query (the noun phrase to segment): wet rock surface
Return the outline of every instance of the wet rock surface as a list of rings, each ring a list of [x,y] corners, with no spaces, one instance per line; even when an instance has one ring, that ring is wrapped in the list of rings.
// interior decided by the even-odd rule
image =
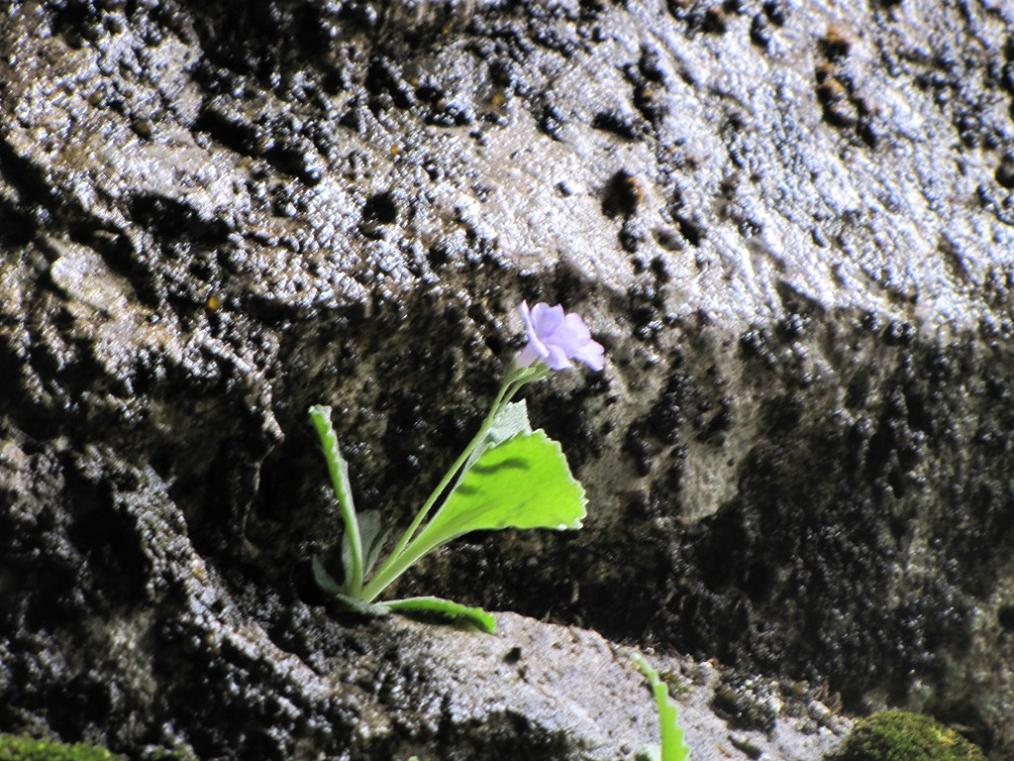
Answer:
[[[1012,348],[1014,19],[1005,3],[559,2],[0,2],[0,590],[0,728],[101,740],[120,750],[183,746],[203,757],[301,758],[323,751],[373,759],[411,751],[475,758],[494,742],[520,757],[568,758],[583,741],[621,747],[623,731],[558,720],[565,697],[541,704],[528,686],[492,697],[470,680],[488,661],[440,661],[443,630],[333,623],[310,579],[306,559],[334,542],[337,520],[304,415],[311,402],[332,403],[361,504],[403,516],[471,433],[520,330],[511,310],[519,299],[561,301],[584,313],[611,360],[604,375],[561,377],[531,393],[532,417],[562,442],[591,499],[583,533],[470,537],[401,586],[593,628],[607,636],[824,686],[855,710],[903,704],[964,725],[999,757],[1014,752],[1014,512],[1014,352]],[[755,709],[730,677],[711,707],[744,733],[768,731],[773,703],[761,677],[746,677]],[[557,632],[515,620],[518,641]]]

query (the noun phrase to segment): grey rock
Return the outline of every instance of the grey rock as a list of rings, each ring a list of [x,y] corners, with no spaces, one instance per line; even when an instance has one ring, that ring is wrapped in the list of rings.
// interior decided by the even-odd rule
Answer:
[[[1014,17],[1006,4],[753,2],[391,2],[67,2],[0,2],[0,556],[0,726],[103,739],[118,749],[188,746],[202,757],[310,757],[319,752],[385,757],[424,735],[438,753],[443,708],[397,723],[383,684],[425,703],[450,692],[406,643],[444,636],[385,622],[380,633],[327,623],[306,559],[334,543],[337,520],[304,419],[310,403],[333,404],[361,503],[402,519],[474,427],[521,326],[511,312],[519,299],[562,301],[586,315],[611,360],[602,377],[573,373],[531,392],[532,417],[563,443],[592,500],[583,533],[469,538],[404,580],[402,591],[420,590],[563,622],[839,692],[852,711],[900,704],[965,724],[999,757],[1014,752],[1014,535],[1012,318],[1014,203],[1009,181]],[[509,722],[537,698],[521,690],[488,722],[472,706],[450,712],[456,748],[482,748],[495,737],[525,755],[554,752],[564,727],[597,742],[579,720]],[[344,654],[363,682],[326,678]],[[519,639],[551,631],[519,622]],[[475,674],[485,661],[461,659],[460,672]],[[734,729],[737,747],[765,742]]]

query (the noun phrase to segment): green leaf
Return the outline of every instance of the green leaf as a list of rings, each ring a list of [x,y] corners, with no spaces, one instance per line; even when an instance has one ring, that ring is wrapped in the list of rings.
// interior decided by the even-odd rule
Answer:
[[[332,476],[334,490],[340,504],[355,510],[352,495],[347,462],[341,454],[336,435],[331,422],[331,406],[315,405],[309,408],[309,414],[320,438],[321,447],[329,468],[329,472]]]
[[[453,619],[464,619],[488,633],[495,633],[496,627],[496,622],[493,616],[481,608],[467,606],[445,599],[427,596],[423,596],[384,602],[383,605],[394,612],[417,612],[438,615],[442,617]]]
[[[343,594],[337,594],[335,597],[336,602],[350,612],[367,617],[382,617],[388,615],[391,611],[386,603],[372,603],[364,601],[354,597]]]
[[[358,514],[358,520],[364,556],[363,561],[363,577],[367,576],[371,572],[379,557],[390,530],[383,527],[381,513],[376,509]],[[352,555],[350,542],[342,541],[342,564],[346,579],[351,578],[352,568]]]
[[[346,594],[342,586],[338,584],[324,566],[319,557],[315,556],[312,560],[312,571],[317,585],[326,593],[332,595],[339,605],[349,611],[363,616],[374,617],[387,615],[389,611],[385,603],[368,603]]]
[[[343,589],[327,570],[318,556],[312,557],[312,569],[314,578],[319,588],[327,594],[336,595],[343,594]]]
[[[363,576],[363,553],[358,521],[352,496],[347,463],[341,454],[337,438],[331,422],[331,407],[322,405],[315,405],[308,408],[309,415],[318,435],[322,451],[324,455],[333,489],[339,504],[339,509],[345,529],[342,541],[342,553],[345,576],[343,587],[357,593],[361,587]],[[348,563],[344,562],[347,553]]]
[[[458,536],[478,530],[549,528],[554,529],[578,529],[586,514],[584,489],[572,475],[559,443],[552,440],[541,429],[529,434],[520,434],[486,451],[460,479],[442,507],[405,551],[405,555],[415,560]]]
[[[658,709],[661,739],[661,752],[660,761],[687,761],[690,757],[690,749],[684,742],[684,730],[678,725],[678,709],[676,705],[669,697],[667,685],[660,679],[658,674],[652,666],[639,654],[635,654],[634,659],[635,663],[644,676],[648,679]]]
[[[484,438],[477,446],[466,462],[464,468],[465,472],[477,461],[486,450],[493,448],[519,434],[530,434],[532,430],[527,411],[527,406],[525,400],[508,403],[498,412]]]

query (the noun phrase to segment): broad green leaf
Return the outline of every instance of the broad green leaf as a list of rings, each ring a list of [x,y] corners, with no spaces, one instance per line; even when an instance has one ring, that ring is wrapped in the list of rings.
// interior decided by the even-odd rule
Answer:
[[[486,437],[492,441],[494,446],[515,436],[520,433],[530,434],[532,430],[528,414],[526,401],[523,399],[516,402],[509,402],[498,412]]]
[[[427,596],[423,596],[384,602],[383,605],[395,612],[416,612],[439,615],[446,618],[457,619],[464,619],[488,633],[495,633],[496,627],[496,621],[492,615],[480,608],[467,606],[445,599]]]
[[[541,429],[529,434],[521,434],[485,451],[457,483],[442,507],[405,551],[413,561],[437,547],[463,534],[478,530],[549,528],[554,529],[578,529],[586,514],[584,489],[572,475],[559,443],[552,440]]]
[[[527,411],[527,406],[525,400],[508,403],[497,413],[486,435],[467,460],[463,470],[466,470],[479,459],[486,450],[495,447],[519,434],[530,434],[532,430]]]
[[[690,749],[684,742],[684,730],[678,725],[678,710],[676,705],[669,697],[667,685],[660,679],[658,674],[652,666],[639,654],[635,654],[634,661],[643,675],[647,678],[656,702],[659,718],[661,741],[661,750],[660,761],[687,761],[690,757]]]

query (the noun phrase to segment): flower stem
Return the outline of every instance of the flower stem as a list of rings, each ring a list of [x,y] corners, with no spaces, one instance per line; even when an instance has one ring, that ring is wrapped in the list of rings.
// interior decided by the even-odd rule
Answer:
[[[388,561],[400,555],[428,514],[430,510],[473,451],[484,438],[490,427],[504,395],[508,387],[513,381],[512,374],[508,374],[501,386],[492,409],[483,421],[478,431],[430,494],[407,529],[401,536],[388,557]],[[386,560],[384,566],[389,565]]]
[[[417,561],[434,548],[417,546],[419,542],[413,542],[403,549],[401,554],[397,555],[393,552],[388,556],[382,566],[361,591],[358,597],[363,601],[369,603],[375,599]]]
[[[446,474],[444,478],[421,509],[413,523],[400,539],[398,544],[362,591],[360,598],[367,603],[371,602],[415,563],[439,545],[422,545],[412,540],[416,531],[435,502],[462,468],[476,447],[484,438],[497,415],[523,386],[544,376],[548,371],[525,367],[511,371],[504,380],[489,413],[475,436]]]
[[[419,510],[411,523],[401,536],[372,579],[361,591],[360,598],[368,601],[372,600],[432,547],[419,552],[406,553],[406,549],[438,500],[445,492],[475,450],[485,438],[497,415],[525,384],[543,377],[549,371],[537,366],[533,367],[511,367],[503,380],[489,412],[477,432],[445,474]]]

